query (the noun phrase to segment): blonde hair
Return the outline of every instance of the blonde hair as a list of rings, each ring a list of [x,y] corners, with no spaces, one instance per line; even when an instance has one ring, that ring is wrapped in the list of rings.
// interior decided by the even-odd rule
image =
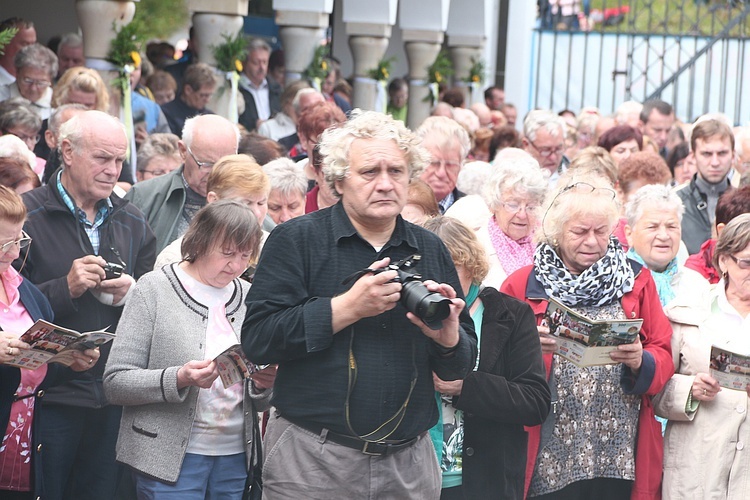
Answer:
[[[51,107],[56,108],[64,104],[68,104],[68,96],[71,89],[86,93],[92,93],[96,94],[96,101],[94,109],[105,112],[109,111],[109,93],[106,85],[100,75],[96,70],[83,67],[74,67],[67,70],[58,81],[54,87],[51,102]]]
[[[473,284],[480,284],[489,273],[489,264],[485,250],[472,230],[460,221],[451,217],[437,216],[426,221],[424,227],[438,236],[446,246],[455,265],[461,265],[468,271]]]
[[[242,154],[223,156],[214,166],[207,179],[207,190],[215,193],[221,198],[232,189],[244,193],[263,193],[267,195],[270,191],[270,182],[268,176],[252,157]]]

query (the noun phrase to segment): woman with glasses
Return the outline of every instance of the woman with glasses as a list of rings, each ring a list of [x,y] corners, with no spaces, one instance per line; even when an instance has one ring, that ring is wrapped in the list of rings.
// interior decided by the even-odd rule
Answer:
[[[654,417],[651,397],[659,392],[673,373],[669,344],[671,329],[660,303],[654,282],[645,266],[627,258],[612,232],[618,220],[619,209],[615,193],[607,179],[596,175],[574,177],[573,173],[563,176],[546,204],[533,265],[521,269],[507,278],[501,290],[530,304],[536,315],[552,399],[552,411],[542,426],[530,429],[527,472],[528,496],[536,498],[606,499],[653,498],[658,496],[661,477],[662,447],[661,427]],[[609,355],[609,364],[581,368],[556,354],[558,343],[542,323],[550,297],[577,312],[595,319],[608,320],[643,319],[640,335],[633,344],[618,345]]]
[[[20,341],[19,336],[40,319],[53,321],[52,308],[43,294],[11,266],[11,262],[19,257],[21,249],[29,245],[32,241],[22,229],[26,215],[26,209],[20,197],[9,188],[0,185],[0,425],[4,430],[0,448],[0,498],[29,499],[43,496],[42,486],[41,453],[34,429],[41,410],[41,401],[47,388],[72,376],[70,369],[58,364],[43,365],[35,370],[21,369],[4,364],[15,358],[28,344]],[[76,361],[70,368],[76,371],[88,370],[99,358],[99,349],[91,349],[80,353],[74,351]]]
[[[58,57],[49,49],[40,44],[37,43],[24,47],[16,53],[14,60],[16,71],[16,81],[0,87],[0,101],[19,96],[24,98],[31,102],[38,116],[43,120],[49,119],[51,111],[51,104],[52,92],[51,85],[57,73],[58,67]]]
[[[267,410],[276,367],[270,367],[228,387],[223,385],[215,358],[229,347],[239,343],[240,330],[246,311],[245,299],[250,285],[239,278],[250,260],[255,259],[259,252],[261,229],[251,209],[237,200],[219,200],[204,207],[194,217],[182,242],[183,260],[147,274],[140,279],[123,312],[104,374],[104,389],[110,403],[124,406],[117,446],[117,460],[132,467],[138,499],[173,498],[203,500],[207,498],[241,499],[251,463],[253,440],[253,412]]]
[[[714,266],[721,275],[719,283],[704,292],[681,296],[679,300],[669,305],[666,310],[673,327],[672,346],[675,373],[654,401],[657,414],[668,419],[665,441],[664,475],[662,497],[666,499],[699,498],[746,498],[750,479],[750,461],[744,449],[750,442],[750,424],[747,419],[750,384],[740,382],[733,388],[727,388],[726,381],[748,372],[748,360],[736,357],[731,353],[750,354],[749,322],[750,304],[750,213],[733,218],[724,228],[719,237],[713,259]],[[712,345],[721,349],[723,353],[712,353]]]
[[[34,158],[34,162],[30,164],[35,173],[40,176],[44,170],[46,161],[33,154],[36,145],[40,139],[40,133],[42,126],[42,121],[38,114],[28,100],[22,97],[16,97],[0,102],[0,136],[7,135],[11,135],[20,139],[32,154],[29,156]]]
[[[517,270],[531,264],[535,247],[533,237],[539,222],[540,209],[549,185],[535,159],[518,149],[518,154],[509,156],[496,162],[496,166],[486,184],[485,198],[492,214],[486,224],[478,230],[477,236],[486,251],[490,266],[488,274],[483,281],[484,285],[499,289],[506,277]]]
[[[178,168],[182,163],[178,144],[179,142],[179,137],[170,133],[156,133],[148,136],[138,150],[136,178],[137,182],[146,180],[164,175]]]

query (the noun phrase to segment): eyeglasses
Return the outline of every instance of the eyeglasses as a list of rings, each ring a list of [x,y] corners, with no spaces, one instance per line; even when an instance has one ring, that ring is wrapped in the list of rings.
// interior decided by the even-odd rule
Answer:
[[[447,170],[453,170],[458,169],[462,166],[460,162],[441,160],[434,160],[430,162],[430,167],[434,169],[438,169],[442,166]]]
[[[8,242],[0,245],[0,254],[4,255],[11,251],[15,245],[18,245],[19,249],[27,248],[33,239],[26,233],[22,229],[22,235],[19,239]]]
[[[502,202],[501,204],[508,214],[514,215],[518,213],[523,209],[527,215],[531,215],[533,216],[537,215],[540,209],[540,205],[522,205],[518,203],[514,202]]]
[[[192,158],[199,168],[199,169],[203,169],[208,170],[212,169],[215,163],[216,162],[202,162],[198,160],[191,150],[189,146],[186,148],[188,152]]]
[[[595,191],[602,195],[610,198],[614,200],[616,196],[616,192],[612,189],[608,188],[596,187],[592,185],[585,182],[576,182],[576,183],[569,185],[564,188],[557,194],[556,198],[564,193],[571,191],[575,191],[581,194],[590,194],[595,192]]]
[[[746,270],[750,269],[750,259],[744,259],[738,258],[732,255],[728,255],[737,265],[740,269]]]
[[[11,131],[6,129],[2,129],[3,134],[10,134],[15,136],[27,143],[37,144],[41,138],[40,134],[32,135],[28,135],[21,133]]]
[[[41,80],[36,80],[29,78],[24,78],[20,80],[26,85],[29,86],[35,86],[41,89],[47,88],[51,85],[51,81]]]
[[[534,142],[527,138],[527,141],[539,152],[540,156],[544,157],[548,157],[554,154],[557,156],[561,156],[564,151],[564,146],[559,146],[555,148],[544,147],[542,148],[538,147]]]

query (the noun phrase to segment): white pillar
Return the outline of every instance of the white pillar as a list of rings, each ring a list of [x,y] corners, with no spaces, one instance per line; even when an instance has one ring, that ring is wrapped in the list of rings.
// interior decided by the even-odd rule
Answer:
[[[284,49],[286,69],[286,83],[300,79],[302,73],[312,61],[315,50],[324,38],[326,29],[329,25],[329,17],[333,8],[333,0],[273,0],[273,7],[276,12],[276,23],[279,28],[279,35]]]
[[[404,30],[403,35],[409,66],[409,90],[408,105],[407,126],[412,129],[416,129],[431,114],[431,105],[429,101],[430,90],[428,86],[428,70],[437,57],[441,49],[443,38],[443,32],[419,32]]]
[[[491,14],[491,4],[486,0],[462,0],[452,2],[450,6],[448,24],[446,32],[448,39],[448,46],[454,70],[454,86],[461,88],[464,94],[467,108],[477,99],[477,95],[481,90],[478,86],[467,83],[472,65],[472,60],[484,60],[483,49],[489,32],[485,19]]]
[[[399,12],[399,25],[403,31],[402,35],[409,64],[409,91],[407,125],[413,129],[419,126],[425,118],[429,116],[431,109],[428,97],[430,93],[428,85],[428,68],[435,60],[442,46],[445,31],[447,27],[450,0],[401,0]]]
[[[193,12],[192,21],[194,40],[199,61],[208,64],[216,69],[216,61],[214,57],[212,48],[225,42],[223,35],[233,37],[243,28],[243,17],[248,11],[248,0],[186,0],[186,7]],[[244,109],[244,103],[239,97],[233,102],[231,98],[231,85],[225,74],[217,71],[217,87],[207,107],[225,118],[236,116],[230,112],[230,107],[238,106],[237,115]]]

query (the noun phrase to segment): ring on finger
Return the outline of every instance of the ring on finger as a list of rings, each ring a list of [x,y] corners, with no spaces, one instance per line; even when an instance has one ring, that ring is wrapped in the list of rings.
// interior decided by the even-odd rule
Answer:
[[[7,351],[7,355],[11,356],[12,354],[13,356],[13,347],[9,346],[8,345]]]
[[[704,387],[703,392],[703,396],[706,396],[707,395],[707,391]]]

